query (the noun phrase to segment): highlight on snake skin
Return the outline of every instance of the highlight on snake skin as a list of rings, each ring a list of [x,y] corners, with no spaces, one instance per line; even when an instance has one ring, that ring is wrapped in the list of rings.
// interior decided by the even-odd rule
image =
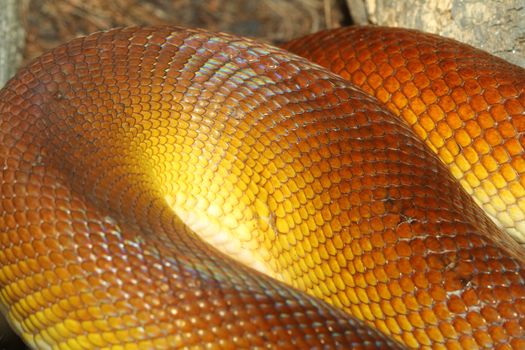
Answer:
[[[321,65],[275,47],[231,35],[168,26],[114,29],[74,40],[46,53],[21,70],[0,92],[0,307],[13,329],[31,349],[420,349],[525,349],[525,260],[523,252],[524,218],[525,70],[455,41],[408,30],[368,27],[333,30],[296,40],[285,47]]]

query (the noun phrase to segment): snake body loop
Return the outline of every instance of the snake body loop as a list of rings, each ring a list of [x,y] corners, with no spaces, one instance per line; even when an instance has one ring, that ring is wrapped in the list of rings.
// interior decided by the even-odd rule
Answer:
[[[42,56],[21,71],[0,93],[0,303],[13,327],[33,349],[164,349],[187,348],[232,349],[248,348],[289,349],[483,348],[516,349],[525,347],[525,263],[521,247],[493,224],[411,129],[378,102],[342,78],[283,50],[229,35],[170,27],[117,29],[76,39]],[[256,270],[239,263],[248,261]]]

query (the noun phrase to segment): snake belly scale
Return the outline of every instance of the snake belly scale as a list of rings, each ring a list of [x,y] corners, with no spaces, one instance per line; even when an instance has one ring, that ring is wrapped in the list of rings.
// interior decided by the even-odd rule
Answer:
[[[525,275],[522,248],[494,225],[411,129],[378,102],[340,77],[285,51],[234,36],[170,27],[117,29],[74,40],[47,53],[25,68],[0,92],[0,295],[3,312],[23,339],[34,349],[82,349],[267,348],[271,349],[388,348],[480,348],[519,349],[524,347]]]

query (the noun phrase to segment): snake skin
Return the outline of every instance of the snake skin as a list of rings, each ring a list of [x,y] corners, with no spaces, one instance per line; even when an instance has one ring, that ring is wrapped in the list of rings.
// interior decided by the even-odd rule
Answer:
[[[12,79],[0,93],[0,305],[15,329],[33,349],[164,349],[187,348],[228,349],[291,349],[482,348],[515,349],[525,348],[525,263],[518,244],[497,228],[457,183],[430,149],[397,117],[343,79],[292,54],[239,37],[171,27],[117,29],[76,39],[40,57]],[[237,262],[260,258],[252,266],[272,277]],[[249,253],[231,259],[239,247]]]
[[[395,114],[401,116],[449,168],[464,188],[493,219],[501,227],[521,243],[525,242],[525,70],[487,53],[453,40],[413,30],[378,27],[348,27],[314,34],[288,43],[286,48],[326,67],[350,81],[385,104]]]

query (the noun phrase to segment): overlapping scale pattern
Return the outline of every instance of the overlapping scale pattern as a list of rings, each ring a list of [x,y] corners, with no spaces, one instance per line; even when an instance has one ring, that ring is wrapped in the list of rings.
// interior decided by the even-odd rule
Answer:
[[[118,29],[77,39],[44,55],[22,71],[0,93],[0,268],[1,304],[17,330],[33,348],[68,349],[281,348],[285,349],[374,348],[399,347],[396,340],[412,348],[519,348],[525,346],[525,274],[519,246],[500,232],[457,184],[438,160],[406,125],[372,99],[341,78],[284,51],[233,36],[169,27]],[[226,256],[222,251],[276,278],[268,277]]]
[[[286,48],[328,68],[350,81],[385,104],[395,114],[401,116],[439,157],[463,186],[495,221],[500,226],[521,243],[525,242],[525,70],[467,45],[434,35],[398,28],[366,27],[348,27],[314,34],[288,43]]]

